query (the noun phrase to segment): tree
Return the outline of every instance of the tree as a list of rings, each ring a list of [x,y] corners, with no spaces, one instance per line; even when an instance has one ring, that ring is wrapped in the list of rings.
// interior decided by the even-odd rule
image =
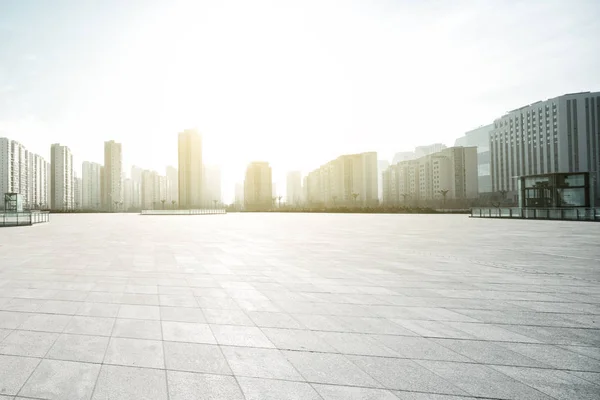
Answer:
[[[165,208],[165,204],[166,200],[164,199],[161,200],[162,206],[163,211]]]
[[[334,208],[336,205],[337,196],[333,195],[335,196],[332,196],[332,199],[334,203]]]
[[[275,207],[276,197],[272,197],[272,205],[273,209]]]
[[[356,201],[359,196],[359,193],[352,193],[353,200],[354,202],[354,206],[356,206]]]
[[[400,195],[404,198],[403,199],[404,206],[406,206],[406,201],[407,197],[410,197],[410,194],[408,193],[403,193]]]
[[[281,201],[282,197],[281,195],[277,197],[278,201],[278,207],[281,208]]]
[[[445,210],[446,199],[447,193],[450,191],[447,189],[442,189],[444,190],[440,190],[439,193],[442,194],[443,198],[443,207]]]
[[[115,206],[115,210],[117,210],[118,209],[119,201],[115,201],[113,202]]]
[[[174,200],[171,201],[172,205],[172,209],[175,209],[176,201]]]
[[[218,200],[214,199],[216,200],[213,200],[215,210],[217,207]]]

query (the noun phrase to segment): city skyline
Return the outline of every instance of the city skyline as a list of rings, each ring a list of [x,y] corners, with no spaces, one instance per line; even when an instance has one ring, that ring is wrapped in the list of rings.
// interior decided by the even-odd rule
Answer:
[[[195,125],[203,135],[207,164],[221,165],[226,198],[232,198],[234,183],[241,180],[248,162],[267,159],[274,170],[274,184],[283,189],[287,171],[301,170],[304,174],[338,155],[374,151],[390,161],[394,152],[408,150],[425,143],[451,143],[462,133],[490,122],[513,107],[562,94],[598,89],[600,61],[593,51],[593,38],[600,36],[595,18],[599,5],[595,1],[493,4],[475,3],[405,2],[372,4],[353,2],[312,2],[208,4],[200,2],[103,2],[99,4],[72,2],[34,3],[5,1],[0,14],[0,29],[7,37],[0,46],[5,73],[0,77],[0,131],[48,159],[47,138],[70,145],[76,167],[84,161],[102,162],[102,142],[111,138],[124,145],[123,166],[126,171],[134,164],[157,170],[176,163],[176,133]]]

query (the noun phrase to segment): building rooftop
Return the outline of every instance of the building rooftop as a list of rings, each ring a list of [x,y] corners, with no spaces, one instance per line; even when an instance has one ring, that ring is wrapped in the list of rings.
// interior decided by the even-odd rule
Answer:
[[[141,399],[164,400],[205,399],[476,399],[599,399],[600,347],[600,298],[599,249],[600,224],[569,222],[476,220],[460,215],[261,214],[230,214],[223,216],[174,217],[115,214],[53,214],[50,223],[33,227],[0,229],[0,399]]]

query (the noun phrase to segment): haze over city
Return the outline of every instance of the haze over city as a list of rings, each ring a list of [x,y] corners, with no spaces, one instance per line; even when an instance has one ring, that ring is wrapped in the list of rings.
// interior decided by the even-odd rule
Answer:
[[[202,133],[205,163],[219,165],[223,172],[223,199],[231,200],[235,182],[241,181],[248,161],[265,160],[272,164],[274,184],[283,187],[287,170],[300,170],[305,173],[342,154],[376,151],[379,159],[391,160],[396,151],[410,150],[419,145],[440,142],[449,145],[466,131],[492,121],[510,109],[565,93],[594,89],[600,87],[600,58],[593,50],[600,32],[597,22],[600,6],[596,1],[493,2],[325,1],[193,2],[126,1],[80,2],[2,1],[0,16],[0,132],[21,142],[30,149],[47,158],[51,143],[61,142],[72,149],[75,166],[86,160],[102,162],[104,141],[113,139],[123,144],[123,170],[129,172],[131,164],[162,171],[166,165],[177,165],[177,132],[194,126]]]

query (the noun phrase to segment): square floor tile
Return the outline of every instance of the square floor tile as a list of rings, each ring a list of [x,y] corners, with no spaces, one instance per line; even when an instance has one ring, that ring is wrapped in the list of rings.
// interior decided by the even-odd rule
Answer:
[[[54,332],[63,332],[73,316],[67,315],[43,314],[30,314],[30,316],[20,327],[20,329],[25,330],[37,331]]]
[[[20,396],[33,397],[54,400],[70,399],[77,400],[86,400],[90,398],[100,369],[100,364],[95,364],[54,360],[42,360],[19,393]]]
[[[100,372],[92,400],[129,400],[133,399],[156,400],[168,400],[165,371],[161,370],[107,365],[103,365]]]
[[[117,317],[120,305],[119,304],[99,303],[95,303],[85,302],[87,303],[82,303],[81,307],[77,310],[76,315],[84,316],[97,317],[102,317],[113,318]]]
[[[79,316],[74,316],[64,330],[65,333],[94,335],[99,336],[110,336],[115,320],[114,318]]]
[[[101,363],[104,357],[109,340],[109,337],[100,336],[78,335],[62,334],[56,341],[48,353],[46,358],[54,359],[76,361],[96,363]]]
[[[165,360],[167,369],[218,374],[232,374],[227,362],[220,347],[216,345],[190,343],[164,342]]]
[[[304,330],[287,329],[267,328],[262,328],[262,331],[278,349],[306,351],[333,352],[338,352],[322,338],[312,331]]]
[[[117,319],[111,336],[118,337],[133,338],[157,340],[162,340],[162,330],[160,321],[150,320],[128,319]]]
[[[23,356],[38,357],[42,358],[47,352],[59,336],[57,333],[52,333],[25,331],[19,331],[14,331],[2,341],[0,343],[0,353],[10,355],[18,355]]]
[[[10,356],[0,355],[0,394],[7,395],[16,395],[21,388],[25,383],[40,361],[38,358],[32,358],[17,356]]]
[[[18,312],[0,311],[0,328],[7,329],[16,329],[20,327],[24,322],[33,315],[28,313],[22,312]]]
[[[104,362],[103,363],[130,366],[156,368],[165,368],[163,348],[162,342],[158,341],[141,339],[117,338],[114,337],[110,339]]]
[[[121,304],[118,315],[119,318],[138,319],[156,320],[160,320],[160,309],[158,306],[144,305],[137,305]]]
[[[217,325],[211,325],[212,330],[218,343],[222,345],[242,346],[251,347],[260,347],[271,348],[275,347],[269,339],[263,334],[259,328],[243,326]]]
[[[314,387],[324,400],[398,400],[398,398],[388,390],[381,389],[365,388],[345,386],[315,384]]]
[[[217,344],[209,325],[205,324],[181,322],[167,321],[162,321],[163,337],[164,341],[175,341],[196,343]]]
[[[252,321],[247,315],[244,311],[236,310],[205,309],[202,309],[207,322],[210,324],[239,325],[246,326],[253,326],[255,325]]]
[[[162,321],[188,322],[197,323],[206,323],[202,310],[198,308],[180,307],[174,307],[160,306],[160,316]]]
[[[280,350],[274,349],[235,347],[223,347],[222,350],[233,372],[237,376],[241,376],[299,381],[303,381],[303,378],[281,353]]]
[[[169,400],[215,400],[219,399],[236,400],[244,400],[244,397],[235,379],[230,376],[214,375],[195,373],[173,371],[167,370],[169,395]]]
[[[261,379],[257,378],[237,377],[240,386],[247,400],[322,400],[321,396],[317,394],[310,384],[302,382],[294,382],[279,380]]]

